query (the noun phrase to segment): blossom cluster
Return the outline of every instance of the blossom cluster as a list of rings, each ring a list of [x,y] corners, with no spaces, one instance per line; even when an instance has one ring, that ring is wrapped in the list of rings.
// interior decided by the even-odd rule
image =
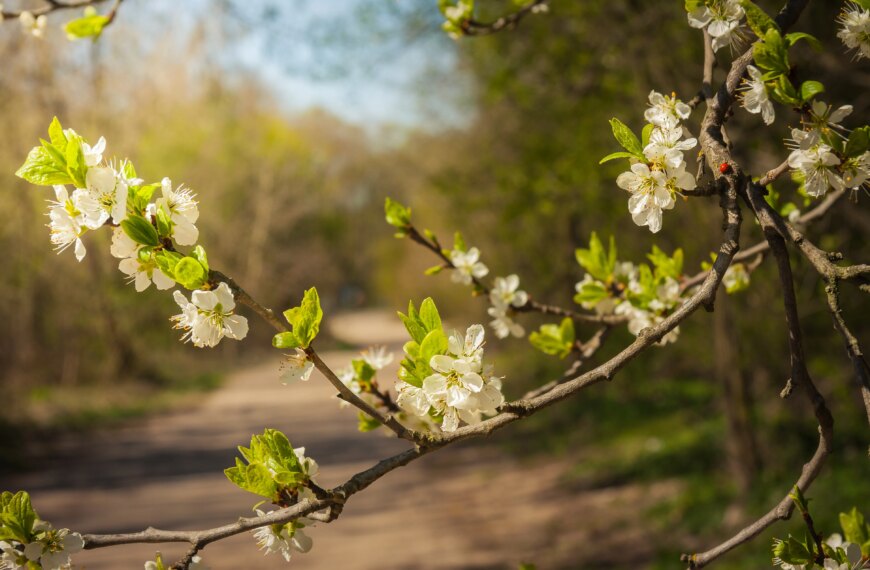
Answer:
[[[165,178],[159,183],[147,184],[137,174],[130,161],[105,160],[106,140],[102,136],[93,147],[72,129],[63,129],[56,117],[49,128],[49,140],[31,150],[25,162],[16,174],[34,184],[53,187],[55,199],[49,201],[49,229],[51,242],[59,252],[72,248],[78,261],[82,261],[87,253],[83,238],[87,232],[110,226],[112,233],[110,254],[120,260],[118,268],[140,293],[153,283],[157,289],[168,290],[179,284],[193,291],[191,300],[177,290],[173,295],[183,312],[171,318],[177,328],[184,331],[182,338],[198,347],[214,347],[225,337],[242,340],[247,334],[248,324],[246,318],[235,314],[234,295],[226,283],[213,284],[209,280],[209,267],[204,249],[196,244],[200,235],[196,225],[199,214],[198,203],[192,191]],[[176,246],[196,246],[188,256],[180,253]]]
[[[745,15],[744,10],[738,0],[689,0],[686,4],[688,8],[692,8],[688,12],[688,21],[690,26],[700,29],[706,29],[711,37],[711,44],[714,52],[726,46],[733,46],[743,38],[744,34],[741,23]]]
[[[398,394],[397,402],[399,406],[419,417],[434,416],[441,419],[440,428],[446,432],[456,431],[461,421],[470,424],[480,423],[483,415],[494,415],[504,402],[501,378],[494,376],[490,365],[484,366],[483,361],[484,330],[481,324],[469,326],[464,337],[457,331],[453,331],[448,341],[447,354],[435,354],[429,361],[432,373],[423,380],[421,388],[399,379],[396,387]]]
[[[788,158],[788,163],[793,172],[793,176],[803,184],[803,188],[807,195],[813,198],[820,198],[830,190],[857,189],[866,185],[870,176],[870,130],[866,127],[849,131],[839,123],[852,112],[852,105],[845,105],[836,109],[816,99],[812,104],[802,129],[792,129],[792,142],[795,147]]]
[[[492,306],[488,308],[488,313],[493,319],[490,324],[498,338],[502,339],[510,336],[521,337],[525,335],[525,329],[512,318],[516,309],[523,307],[528,301],[528,294],[519,288],[519,278],[515,273],[504,277],[495,277],[493,286],[489,291],[489,298]],[[453,282],[465,285],[474,285],[479,288],[479,280],[489,274],[489,268],[480,261],[480,250],[475,247],[467,248],[461,235],[457,232],[454,247],[448,254],[454,270],[451,276]]]
[[[29,495],[23,491],[15,493],[4,491],[0,497],[0,569],[7,570],[69,570],[71,563],[71,556],[84,548],[84,542],[81,535],[68,529],[55,529],[49,522],[41,520],[32,506]]]
[[[857,59],[870,58],[870,9],[865,1],[863,7],[857,2],[847,2],[838,18],[840,28],[837,35],[847,48],[855,50]]]
[[[0,568],[11,570],[24,570],[32,567],[35,563],[44,570],[64,570],[70,567],[72,555],[82,550],[84,546],[83,539],[79,533],[71,532],[67,529],[53,529],[50,524],[44,521],[36,521],[33,530],[38,533],[38,537],[26,544],[22,544],[15,541],[0,541]]]
[[[655,246],[649,257],[654,269],[645,264],[636,265],[630,262],[618,261],[616,247],[612,237],[607,249],[594,232],[590,239],[589,249],[577,249],[577,261],[587,272],[581,281],[576,284],[576,294],[573,300],[586,309],[593,310],[600,315],[621,315],[627,319],[628,331],[637,336],[644,330],[661,322],[681,304],[683,292],[678,281],[682,274],[683,253],[678,248],[671,257]],[[675,327],[662,338],[659,344],[663,345],[677,340],[680,328]]]
[[[695,176],[688,172],[684,152],[697,146],[697,139],[690,137],[684,138],[684,130],[680,122],[690,116],[691,108],[677,98],[675,94],[669,96],[653,91],[649,95],[649,106],[644,115],[649,124],[644,130],[643,146],[637,143],[636,137],[623,125],[612,120],[615,136],[629,152],[630,170],[619,175],[616,182],[619,187],[632,193],[627,204],[633,220],[638,226],[647,226],[654,234],[662,228],[662,211],[672,209],[675,204],[675,196],[684,190],[693,190],[696,186]]]

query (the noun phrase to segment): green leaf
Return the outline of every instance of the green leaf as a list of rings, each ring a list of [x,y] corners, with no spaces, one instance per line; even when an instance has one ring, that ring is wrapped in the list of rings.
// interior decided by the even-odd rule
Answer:
[[[120,226],[125,233],[135,242],[143,245],[152,246],[158,246],[160,243],[157,231],[151,223],[142,216],[134,215],[130,215],[125,220],[121,221]]]
[[[813,97],[825,91],[824,85],[820,82],[810,80],[812,81],[806,81],[801,84],[800,91],[800,96],[803,102],[807,102],[811,101]]]
[[[794,537],[790,535],[785,540],[779,541],[775,541],[772,550],[774,557],[779,559],[786,563],[794,565],[801,565],[810,563],[815,559],[811,549],[805,544]]]
[[[863,514],[855,506],[847,513],[840,513],[839,518],[840,524],[843,530],[845,540],[854,544],[863,545],[870,540],[870,525],[866,522]]]
[[[803,40],[807,41],[814,50],[820,52],[824,49],[820,41],[814,36],[810,34],[802,32],[795,32],[784,35],[784,40],[789,48],[795,45],[798,41]]]
[[[614,238],[610,236],[609,252],[605,251],[603,245],[595,232],[592,232],[589,243],[589,249],[578,248],[575,252],[575,256],[578,263],[582,267],[591,275],[595,278],[601,281],[607,281],[610,277],[615,269],[617,252]]]
[[[651,135],[655,128],[655,125],[651,124],[646,124],[642,130],[642,134],[641,139],[643,147],[646,147],[649,143]]]
[[[669,277],[675,279],[679,279],[682,274],[683,261],[684,257],[682,249],[675,250],[673,256],[669,256],[657,246],[653,245],[651,253],[646,256],[652,263],[656,271],[656,277]]]
[[[44,145],[31,149],[23,165],[16,171],[15,175],[33,184],[43,186],[72,184],[73,180],[67,171],[65,160],[61,162],[57,153],[49,151]]]
[[[110,24],[110,19],[106,16],[97,14],[95,10],[86,10],[84,16],[67,22],[63,27],[69,40],[74,40],[88,38],[93,38],[95,41],[101,34],[106,25]]]
[[[753,56],[758,67],[766,71],[770,71],[774,72],[778,75],[787,74],[790,70],[786,45],[778,30],[771,28],[766,31],[761,41],[757,42],[753,45]]]
[[[424,272],[425,275],[430,276],[435,275],[441,272],[444,268],[445,267],[441,265],[438,265],[427,268]]]
[[[385,203],[385,213],[387,223],[398,228],[407,228],[410,224],[410,218],[411,210],[400,203],[395,201],[388,197],[387,196]]]
[[[609,161],[622,158],[633,158],[636,156],[630,152],[622,151],[611,153],[604,157],[599,161],[599,164],[603,164]]]
[[[438,311],[433,299],[431,297],[427,297],[420,305],[419,318],[420,322],[428,333],[435,330],[442,330],[442,322]]]
[[[439,328],[428,333],[420,345],[420,356],[418,362],[422,362],[428,373],[429,367],[429,363],[432,357],[436,355],[446,354],[448,346],[448,342],[447,337],[443,330]]]
[[[610,293],[603,283],[596,281],[582,283],[582,284],[573,299],[576,304],[590,304],[593,306],[599,302],[610,297]]]
[[[209,272],[210,270],[207,257],[205,250],[201,245],[197,245],[191,253],[191,256],[195,258],[202,266],[205,271]]]
[[[61,154],[65,153],[67,143],[67,139],[60,122],[56,116],[55,116],[49,126],[48,132],[51,143],[54,147],[56,147]]]
[[[160,270],[169,277],[174,279],[176,265],[184,256],[176,252],[165,250],[160,250],[154,257],[155,262]]]
[[[626,125],[616,118],[611,118],[610,123],[613,134],[618,143],[628,152],[637,157],[643,159],[643,148],[640,141],[637,137]]]
[[[684,6],[687,12],[691,12],[705,5],[703,0],[685,0]]]
[[[785,74],[778,77],[774,85],[773,94],[773,98],[779,102],[787,105],[798,106],[802,103],[800,95],[794,86]]]
[[[316,288],[312,287],[304,292],[303,298],[300,306],[289,309],[284,312],[284,316],[292,327],[293,334],[299,342],[299,346],[306,349],[316,337],[319,332],[320,325],[323,315],[318,294]]]
[[[529,339],[533,346],[546,354],[564,358],[572,351],[575,340],[575,332],[573,322],[571,318],[565,318],[560,325],[550,324],[542,325],[539,330],[531,333]]]
[[[3,495],[2,509],[0,509],[0,528],[3,528],[4,532],[19,542],[26,543],[30,542],[34,536],[33,526],[38,517],[32,506],[29,494],[23,490],[13,494],[6,491]]]
[[[766,33],[770,28],[779,31],[777,24],[759,7],[752,0],[740,0],[740,4],[743,9],[749,26],[756,35],[760,38],[764,37]]]
[[[845,147],[845,155],[850,158],[856,157],[861,155],[868,150],[870,150],[870,127],[866,126],[860,128],[854,129],[850,134]]]
[[[86,177],[87,169],[82,148],[83,139],[77,135],[72,133],[68,135],[68,140],[65,152],[65,158],[68,172],[74,183],[78,188],[86,188]]]
[[[185,257],[178,261],[174,268],[174,279],[181,285],[190,290],[195,290],[200,289],[207,283],[208,274],[199,261],[192,257]]]
[[[171,217],[166,213],[164,209],[160,208],[157,211],[155,216],[157,225],[158,234],[160,238],[164,238],[171,237],[172,227]]]
[[[301,343],[297,337],[291,332],[282,332],[275,335],[272,340],[272,343],[275,348],[282,349],[293,349],[301,347]]]
[[[412,339],[417,343],[421,343],[428,331],[422,323],[413,303],[413,301],[409,301],[409,306],[407,315],[397,311],[398,315]]]

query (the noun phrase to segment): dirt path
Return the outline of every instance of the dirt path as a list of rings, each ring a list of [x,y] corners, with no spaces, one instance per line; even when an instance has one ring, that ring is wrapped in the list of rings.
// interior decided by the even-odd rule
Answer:
[[[645,488],[635,486],[572,492],[559,483],[566,466],[558,461],[519,462],[490,447],[467,445],[435,454],[394,472],[350,500],[338,521],[313,528],[314,550],[291,560],[292,567],[308,569],[373,569],[516,568],[521,561],[534,561],[540,568],[639,568],[648,555],[630,510],[676,490],[667,483]],[[248,512],[259,499],[232,486],[221,472],[233,463],[236,447],[267,426],[280,429],[321,463],[319,484],[330,487],[384,457],[404,449],[406,444],[375,433],[358,434],[353,410],[340,408],[327,381],[315,374],[309,382],[285,387],[278,380],[278,359],[232,374],[225,386],[206,397],[199,407],[156,417],[121,428],[89,435],[87,441],[69,441],[45,469],[3,482],[3,488],[27,488],[39,513],[56,525],[82,532],[121,532],[141,530],[145,524],[172,529],[198,529],[222,525]],[[202,552],[212,570],[288,567],[280,556],[262,556],[248,533],[209,546]],[[87,551],[75,558],[76,569],[140,569],[158,547],[173,560],[183,552],[183,545],[138,545]],[[392,343],[397,352],[395,329],[381,327],[382,315],[352,316],[353,329]],[[341,367],[356,353],[332,351],[324,356],[328,364]]]

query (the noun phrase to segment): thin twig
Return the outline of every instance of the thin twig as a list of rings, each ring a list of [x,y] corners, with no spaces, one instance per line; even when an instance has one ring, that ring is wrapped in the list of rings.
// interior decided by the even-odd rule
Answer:
[[[503,31],[514,29],[525,17],[538,11],[547,9],[547,4],[549,0],[533,0],[533,1],[512,14],[503,16],[492,22],[487,23],[477,21],[473,19],[464,22],[462,26],[463,34],[471,36],[478,36],[489,35]]]

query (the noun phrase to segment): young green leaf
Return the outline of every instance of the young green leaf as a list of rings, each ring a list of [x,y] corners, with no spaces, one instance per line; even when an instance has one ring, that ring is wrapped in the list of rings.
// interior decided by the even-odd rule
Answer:
[[[552,324],[546,324],[541,326],[539,330],[531,333],[529,339],[533,346],[546,354],[564,358],[572,351],[575,340],[575,332],[573,322],[571,318],[565,318],[560,325]]]
[[[849,135],[849,137],[845,147],[845,155],[850,158],[853,158],[861,155],[868,150],[870,150],[870,127],[864,126],[866,127],[855,128]]]
[[[428,297],[420,304],[419,316],[420,322],[428,333],[429,332],[442,329],[442,322],[437,308],[432,298]]]
[[[178,261],[174,268],[174,279],[181,285],[190,290],[196,290],[202,288],[206,283],[208,279],[208,273],[198,260],[192,257],[185,257]]]
[[[298,341],[300,347],[307,348],[316,337],[319,332],[320,325],[323,315],[318,294],[316,288],[312,287],[304,292],[303,298],[300,306],[289,309],[284,311],[284,315],[288,322],[292,327],[293,334]]]
[[[64,30],[69,40],[74,40],[86,38],[93,38],[95,41],[101,34],[106,25],[110,23],[109,17],[97,13],[93,7],[87,7],[83,17],[71,20],[64,25]]]
[[[627,151],[636,157],[644,159],[643,148],[640,141],[634,133],[626,125],[616,118],[612,118],[610,122],[613,134],[618,143]]]
[[[803,40],[807,41],[814,50],[820,52],[824,49],[820,41],[814,36],[810,34],[802,32],[795,32],[784,35],[784,40],[789,48],[795,45],[798,41]]]
[[[387,223],[398,228],[405,228],[410,225],[410,218],[411,210],[400,203],[395,201],[388,197],[387,196],[385,203],[385,214]]]
[[[24,163],[14,174],[33,184],[43,186],[72,184],[73,180],[68,173],[65,160],[55,152],[51,152],[44,145],[31,149]]]
[[[634,158],[637,156],[629,152],[623,151],[619,151],[617,152],[611,153],[604,157],[599,161],[599,164],[603,164],[612,160],[623,158]]]
[[[49,126],[48,132],[51,143],[61,154],[65,153],[67,142],[67,138],[64,132],[61,124],[57,117],[55,116]]]
[[[744,11],[746,17],[747,23],[754,33],[760,38],[764,37],[766,33],[770,28],[779,31],[777,24],[759,7],[752,0],[740,0],[740,4]]]
[[[809,102],[817,95],[825,91],[824,85],[820,82],[810,80],[812,81],[806,81],[801,84],[800,91],[800,96],[803,102]]]
[[[136,215],[130,215],[125,220],[121,221],[120,226],[125,233],[135,242],[147,246],[156,246],[160,243],[157,231],[151,223],[147,221],[144,217]]]

